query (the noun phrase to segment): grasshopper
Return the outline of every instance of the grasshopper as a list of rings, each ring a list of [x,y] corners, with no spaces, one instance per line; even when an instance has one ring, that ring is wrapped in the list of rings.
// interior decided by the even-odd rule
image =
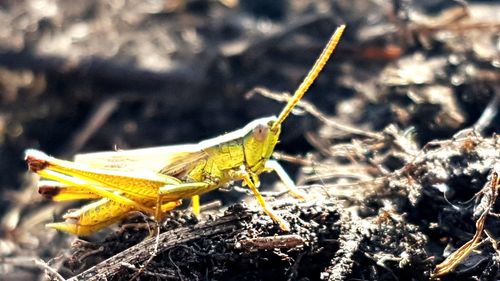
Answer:
[[[45,179],[38,183],[39,193],[55,201],[90,199],[97,200],[79,209],[66,213],[63,217],[66,221],[47,224],[49,227],[80,236],[92,234],[123,218],[132,211],[140,211],[152,216],[159,221],[164,213],[177,207],[183,199],[193,198],[193,212],[199,215],[199,195],[208,192],[235,181],[242,181],[251,191],[267,215],[278,224],[283,231],[290,231],[290,225],[269,207],[259,191],[259,175],[264,172],[276,172],[287,188],[290,194],[300,199],[305,197],[277,161],[270,159],[275,147],[279,140],[281,125],[315,80],[331,56],[345,28],[343,25],[338,27],[309,72],[279,115],[254,120],[241,129],[210,139],[193,144],[167,146],[119,151],[99,152],[76,155],[74,161],[66,161],[51,157],[40,151],[32,149],[25,150],[25,156],[29,169]]]

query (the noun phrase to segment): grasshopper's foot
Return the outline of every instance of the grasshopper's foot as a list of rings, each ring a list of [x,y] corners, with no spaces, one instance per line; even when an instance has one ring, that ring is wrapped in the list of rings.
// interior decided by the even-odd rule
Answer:
[[[259,178],[253,177],[247,171],[243,170],[239,170],[235,171],[232,171],[232,178],[241,178],[246,185],[247,185],[254,195],[257,201],[264,211],[274,222],[278,223],[281,229],[286,232],[290,231],[290,225],[283,219],[278,215],[269,207],[257,188],[255,182]]]
[[[279,216],[278,221],[274,221],[278,223],[281,229],[282,230],[286,232],[290,232],[290,227],[289,223],[285,221],[285,220],[280,217]]]
[[[154,223],[152,225],[149,229],[149,234],[144,238],[147,239],[153,238],[160,234],[160,223],[155,219],[154,218]]]
[[[288,232],[290,231],[290,224],[280,216],[274,212],[275,211],[266,206],[264,207],[263,205],[263,208],[265,212],[274,222],[278,224],[283,231]]]
[[[296,198],[297,199],[301,201],[307,201],[305,200],[309,197],[304,193],[302,192],[297,189],[293,190],[289,190],[289,194]]]

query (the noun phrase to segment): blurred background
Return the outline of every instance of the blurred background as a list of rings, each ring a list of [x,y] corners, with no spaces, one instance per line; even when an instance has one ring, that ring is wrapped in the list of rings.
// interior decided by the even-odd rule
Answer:
[[[2,0],[0,4],[0,173],[0,240],[15,242],[15,246],[4,246],[3,252],[35,247],[29,240],[12,240],[23,219],[38,204],[45,204],[31,184],[23,158],[24,149],[35,148],[57,157],[68,159],[75,153],[195,142],[240,128],[253,119],[278,113],[283,104],[257,95],[249,99],[246,94],[256,87],[263,87],[276,92],[292,92],[312,65],[331,34],[339,24],[347,24],[347,29],[335,54],[305,98],[338,122],[378,132],[390,124],[412,131],[421,146],[430,140],[449,138],[462,129],[473,126],[487,136],[498,130],[500,123],[495,114],[486,116],[489,120],[478,123],[486,108],[497,110],[500,75],[500,3],[496,1],[408,0],[379,1],[375,0],[272,0],[117,0],[103,1],[25,0]],[[278,150],[294,155],[304,155],[317,149],[314,134],[325,133],[336,136],[337,141],[349,139],[349,135],[337,131],[321,132],[318,121],[306,114],[286,121]],[[297,169],[296,165],[289,165],[292,172]]]

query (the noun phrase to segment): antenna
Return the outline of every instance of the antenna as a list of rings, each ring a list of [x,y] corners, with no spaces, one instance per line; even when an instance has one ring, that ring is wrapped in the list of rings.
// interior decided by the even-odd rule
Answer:
[[[345,25],[342,25],[337,28],[313,66],[307,75],[296,90],[292,98],[288,102],[278,117],[275,123],[272,124],[271,130],[276,130],[281,123],[285,120],[292,110],[307,91],[322,70],[329,59],[331,55],[335,49],[345,29]]]

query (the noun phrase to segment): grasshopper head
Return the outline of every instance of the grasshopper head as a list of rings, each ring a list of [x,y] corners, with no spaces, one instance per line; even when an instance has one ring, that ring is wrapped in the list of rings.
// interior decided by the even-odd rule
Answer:
[[[291,112],[315,80],[325,65],[336,47],[345,28],[343,25],[337,28],[312,68],[297,89],[292,97],[288,102],[281,112],[278,117],[270,117],[258,119],[250,123],[245,127],[244,148],[245,158],[246,164],[252,171],[257,173],[263,171],[265,162],[270,158],[275,146],[278,142],[281,129],[281,124]]]
[[[246,163],[252,171],[257,172],[264,167],[265,162],[270,158],[278,141],[281,130],[281,126],[273,127],[273,126],[277,119],[275,116],[271,116],[254,120],[245,127],[246,134],[243,143]]]

